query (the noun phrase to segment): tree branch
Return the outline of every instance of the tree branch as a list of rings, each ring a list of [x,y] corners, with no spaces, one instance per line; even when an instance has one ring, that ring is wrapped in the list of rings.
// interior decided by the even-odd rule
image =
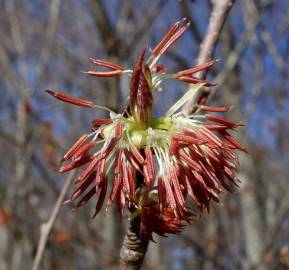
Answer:
[[[197,62],[197,64],[203,64],[210,60],[213,54],[215,48],[219,39],[223,26],[230,11],[235,1],[236,0],[213,0],[213,10],[210,19],[207,32],[204,40],[201,46]],[[184,112],[188,114],[194,109],[193,106],[196,103],[203,97],[208,96],[208,92],[205,88],[201,88],[192,99],[187,102],[183,110]],[[202,71],[196,76],[200,79],[205,79],[207,71]]]
[[[141,225],[141,220],[140,215],[136,217],[130,217],[129,223],[122,247],[120,253],[120,270],[136,270],[141,269],[142,264],[149,244],[149,239],[142,233],[140,225]],[[138,189],[144,182],[143,176],[137,173],[136,178],[136,189]]]
[[[44,254],[45,247],[47,243],[48,237],[52,229],[58,215],[65,196],[73,180],[75,174],[75,170],[69,174],[58,198],[56,202],[50,217],[48,221],[40,225],[40,236],[38,244],[37,251],[33,264],[32,270],[39,270],[40,268],[40,264]]]
[[[148,247],[149,239],[143,235],[140,229],[140,217],[130,218],[129,225],[127,231],[120,254],[120,270],[136,270],[140,269],[142,264]]]

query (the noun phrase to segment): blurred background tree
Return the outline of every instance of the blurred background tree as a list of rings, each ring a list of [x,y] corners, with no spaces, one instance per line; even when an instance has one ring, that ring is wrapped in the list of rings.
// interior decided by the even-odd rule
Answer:
[[[96,101],[115,110],[121,110],[130,86],[127,78],[111,79],[93,79],[79,72],[89,69],[88,57],[102,58],[130,67],[140,49],[147,44],[155,45],[172,23],[185,16],[192,21],[192,26],[181,42],[172,47],[163,61],[173,70],[179,70],[194,65],[199,51],[199,46],[205,35],[212,6],[210,1],[162,0],[149,1],[127,0],[73,0],[69,1],[51,0],[0,0],[0,68],[1,72],[0,127],[0,270],[31,269],[38,241],[40,224],[47,220],[57,197],[64,183],[64,177],[54,172],[64,152],[89,126],[90,121],[101,114],[55,102],[44,93],[44,88],[57,89],[73,95]],[[288,79],[289,41],[288,0],[238,0],[235,4],[228,17],[214,55],[220,62],[209,75],[209,80],[219,83],[210,103],[221,105],[234,104],[231,115],[233,120],[247,124],[239,136],[248,150],[249,155],[241,155],[241,187],[234,196],[228,195],[223,197],[224,207],[214,205],[210,213],[195,221],[182,235],[165,239],[156,238],[158,244],[151,243],[146,259],[144,269],[243,269],[289,269],[289,173],[288,169],[289,161],[289,83]],[[125,223],[114,211],[91,220],[92,204],[73,213],[71,204],[63,206],[49,239],[41,269],[118,269],[118,255],[124,233]],[[187,89],[182,83],[166,83],[156,98],[158,110],[154,113],[159,114]]]

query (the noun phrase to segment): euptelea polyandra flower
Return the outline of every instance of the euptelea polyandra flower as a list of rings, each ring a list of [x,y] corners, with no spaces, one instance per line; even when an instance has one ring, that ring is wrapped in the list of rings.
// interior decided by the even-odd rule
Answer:
[[[181,231],[185,222],[189,222],[192,216],[192,207],[187,206],[189,201],[193,202],[195,207],[201,210],[208,209],[211,199],[219,203],[219,194],[225,190],[232,191],[231,183],[237,185],[236,171],[238,167],[237,150],[245,151],[241,144],[228,132],[241,126],[217,115],[206,112],[221,113],[227,113],[231,107],[212,107],[196,104],[197,110],[190,116],[178,111],[188,99],[203,87],[210,87],[214,85],[207,81],[197,79],[193,74],[211,68],[217,61],[213,61],[171,74],[165,66],[158,64],[159,58],[174,44],[190,25],[184,18],[173,25],[157,46],[152,50],[150,56],[146,58],[146,47],[141,51],[132,70],[104,60],[91,59],[93,64],[109,69],[108,71],[88,71],[87,74],[97,77],[109,77],[127,75],[131,77],[129,93],[129,103],[121,113],[116,113],[107,108],[96,105],[90,101],[73,97],[51,90],[46,90],[50,94],[61,101],[89,108],[104,109],[110,112],[110,118],[92,120],[92,132],[82,135],[67,152],[62,159],[63,165],[58,171],[62,173],[85,166],[78,176],[75,182],[75,190],[69,201],[77,201],[76,208],[82,206],[93,197],[98,197],[94,216],[99,213],[107,196],[106,211],[115,201],[120,214],[127,208],[132,216],[141,215],[141,225],[144,232],[150,237],[153,232],[162,235]],[[157,118],[153,118],[153,95],[164,79],[173,79],[190,83],[190,90],[179,100],[162,116]],[[136,181],[137,175],[143,179],[142,184]],[[110,171],[113,179],[109,180]]]

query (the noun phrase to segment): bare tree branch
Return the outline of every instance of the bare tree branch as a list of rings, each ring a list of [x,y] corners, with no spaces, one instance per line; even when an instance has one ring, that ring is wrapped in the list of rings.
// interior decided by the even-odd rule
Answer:
[[[69,174],[58,198],[52,212],[50,217],[47,222],[41,224],[40,229],[40,236],[38,244],[37,251],[33,264],[32,270],[36,270],[40,269],[40,265],[44,252],[48,237],[52,229],[58,215],[65,196],[73,180],[75,174],[75,170]]]
[[[205,63],[210,60],[213,54],[214,50],[216,46],[224,24],[233,4],[234,4],[235,0],[214,0],[213,3],[213,10],[210,19],[207,32],[204,40],[201,46],[197,62],[197,64],[201,64]],[[195,96],[189,101],[186,104],[183,111],[188,114],[192,111],[194,104],[199,101],[202,96],[207,96],[208,94],[207,89],[203,88],[197,92]],[[206,76],[206,71],[203,71],[198,74],[198,78],[203,80]]]

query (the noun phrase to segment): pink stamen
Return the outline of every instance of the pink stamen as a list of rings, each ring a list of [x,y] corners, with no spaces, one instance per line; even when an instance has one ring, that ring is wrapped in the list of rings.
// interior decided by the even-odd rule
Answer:
[[[142,174],[143,174],[143,173],[139,165],[135,159],[130,153],[128,149],[124,149],[124,153],[126,157],[126,158],[132,167],[136,170]]]
[[[93,173],[83,182],[79,186],[74,192],[71,197],[70,201],[74,201],[76,199],[88,188],[95,178],[96,174],[96,172]]]
[[[211,68],[217,61],[218,63],[218,60],[214,60],[210,61],[204,64],[198,65],[194,67],[187,69],[181,71],[177,73],[177,76],[182,76],[191,75],[195,73],[199,72],[203,70]]]
[[[125,70],[125,68],[124,68],[120,65],[110,62],[105,60],[97,59],[90,58],[90,59],[92,62],[94,64],[105,67],[117,70]]]
[[[81,172],[81,173],[78,178],[78,181],[82,181],[84,179],[89,175],[91,174],[94,169],[95,169],[99,161],[100,161],[100,157],[96,157],[98,158],[94,158],[93,160],[85,170]]]
[[[146,147],[144,150],[146,159],[145,161],[147,169],[148,175],[151,180],[154,179],[154,170],[153,157],[152,152],[150,148]]]
[[[92,156],[86,156],[81,159],[77,161],[72,162],[66,165],[63,165],[58,171],[58,172],[63,173],[79,167],[80,167],[94,159],[94,157]]]
[[[179,27],[179,25],[185,21],[186,19],[185,17],[174,24],[165,35],[162,39],[152,51],[152,55],[157,55],[176,32]]]
[[[122,124],[119,122],[117,122],[115,128],[115,136],[118,141],[122,136]]]
[[[67,152],[64,156],[62,160],[62,161],[70,159],[75,153],[84,143],[88,139],[89,135],[87,134],[85,134],[81,136],[76,142]]]
[[[71,156],[72,161],[76,161],[81,159],[90,149],[94,147],[96,143],[95,141],[92,141],[88,143],[83,145],[80,147],[79,148],[72,157]]]
[[[124,189],[126,193],[129,193],[129,183],[128,174],[127,167],[124,161],[123,160],[121,164],[122,166],[121,165],[122,173],[122,181]]]
[[[216,84],[209,83],[207,80],[203,80],[188,76],[176,76],[178,77],[174,77],[178,80],[188,83],[195,84],[204,83],[204,86],[209,87],[216,86]]]
[[[131,152],[135,158],[140,164],[144,164],[144,159],[142,155],[134,144],[130,144],[130,148]]]
[[[199,105],[199,109],[204,111],[215,112],[227,112],[231,110],[231,107],[212,107],[204,105]]]
[[[190,166],[192,169],[197,171],[200,172],[202,171],[202,167],[201,169],[200,165],[187,155],[186,154],[182,149],[180,152],[179,150],[179,158],[185,162],[186,162],[186,164]]]
[[[107,176],[104,176],[103,182],[102,183],[100,192],[98,201],[95,209],[95,214],[94,212],[93,217],[95,217],[100,211],[104,202],[105,197],[107,189],[108,183]]]
[[[92,125],[93,129],[97,129],[98,128],[102,125],[107,125],[112,123],[113,122],[112,119],[108,118],[101,118],[99,119],[95,119],[92,121]]]
[[[230,128],[235,128],[241,125],[237,124],[236,124],[233,122],[222,118],[214,115],[205,115],[205,118],[210,121],[219,123],[224,125]]]
[[[98,77],[115,77],[120,76],[123,72],[123,70],[115,70],[113,71],[88,71],[83,73],[87,74],[91,76]]]
[[[190,144],[201,145],[199,144],[204,144],[204,141],[199,139],[194,138],[186,135],[176,133],[172,135],[173,140],[174,140]]]
[[[78,98],[68,95],[58,92],[50,90],[44,90],[52,96],[64,102],[70,103],[75,105],[84,107],[93,108],[94,106],[94,105],[91,101]]]
[[[128,167],[128,171],[129,193],[130,195],[129,196],[131,200],[134,200],[135,198],[135,179],[133,171],[131,167]]]
[[[96,192],[96,188],[94,187],[90,189],[89,192],[84,195],[77,204],[76,207],[77,208],[79,208],[88,202],[91,198]]]

